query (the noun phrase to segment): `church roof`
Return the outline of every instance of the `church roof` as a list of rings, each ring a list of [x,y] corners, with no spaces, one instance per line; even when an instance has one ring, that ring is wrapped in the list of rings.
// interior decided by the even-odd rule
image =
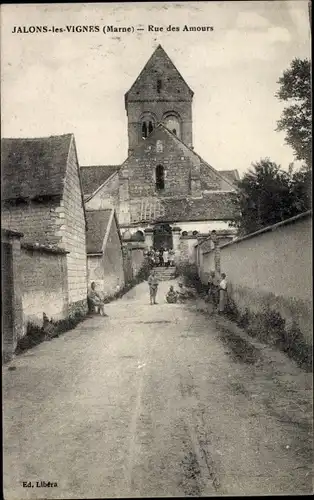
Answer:
[[[182,197],[178,198],[149,198],[142,200],[132,201],[130,205],[132,223],[147,222],[174,222],[212,220],[232,220],[235,214],[235,207],[231,199],[235,197],[235,193],[222,191],[220,192],[211,192],[203,193],[203,198]]]
[[[84,195],[88,195],[93,194],[95,190],[101,186],[109,177],[119,169],[120,165],[106,165],[102,166],[84,166],[80,167],[81,178],[82,182],[82,186]]]
[[[204,193],[202,198],[194,199],[189,197],[185,197],[180,199],[168,199],[162,202],[165,208],[165,213],[162,219],[169,221],[183,221],[214,220],[231,220],[234,216],[234,208],[231,202],[232,193],[228,192],[210,192],[208,193]]]
[[[174,101],[191,100],[194,94],[181,75],[161,45],[158,46],[147,62],[137,78],[129,90],[125,95],[125,100],[169,100]],[[158,93],[155,86],[156,78],[160,78],[162,82],[162,87]]]
[[[65,177],[66,172],[68,155],[73,134],[67,134],[63,135],[40,138],[5,138],[1,140],[1,164],[2,200],[19,199],[33,199],[43,196],[58,196],[62,195],[64,186],[63,182]]]
[[[93,211],[89,210],[86,211],[87,225],[86,239],[87,253],[101,253],[103,246],[105,237],[107,232],[110,228],[109,225],[111,220],[113,209],[106,209],[102,210],[97,210]]]

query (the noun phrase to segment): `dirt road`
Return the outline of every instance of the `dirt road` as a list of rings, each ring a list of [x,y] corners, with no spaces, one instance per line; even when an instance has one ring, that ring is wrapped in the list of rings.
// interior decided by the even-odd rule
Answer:
[[[303,372],[282,354],[261,345],[246,344],[223,319],[210,318],[199,311],[196,304],[182,305],[164,303],[164,292],[170,283],[161,283],[157,305],[150,307],[147,286],[144,282],[122,299],[107,306],[108,318],[94,317],[83,322],[74,330],[29,351],[12,362],[16,370],[3,369],[4,427],[4,484],[6,500],[30,498],[82,498],[277,494],[312,493],[311,409],[311,376]],[[57,483],[57,486],[36,486],[39,481]],[[26,488],[23,482],[30,482]]]

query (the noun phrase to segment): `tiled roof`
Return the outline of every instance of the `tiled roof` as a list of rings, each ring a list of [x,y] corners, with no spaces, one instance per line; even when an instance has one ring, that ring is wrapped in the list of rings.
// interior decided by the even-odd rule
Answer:
[[[210,192],[203,194],[203,197],[198,199],[189,197],[156,199],[154,198],[145,200],[146,210],[143,211],[143,199],[131,204],[131,219],[133,223],[145,221],[149,222],[160,221],[166,222],[169,221],[173,222],[188,221],[211,220],[231,220],[234,215],[234,206],[231,199],[236,195],[232,192]],[[158,212],[154,209],[158,205]]]
[[[87,243],[87,253],[101,253],[104,240],[112,213],[112,209],[106,209],[100,210],[86,211],[87,225],[87,231],[86,235]]]
[[[106,165],[104,166],[84,166],[80,167],[80,171],[83,191],[84,195],[88,195],[93,194],[95,190],[101,186],[111,175],[119,169],[120,165]]]
[[[66,171],[68,154],[72,137],[72,133],[59,136],[54,136],[43,138],[14,138],[2,139],[1,144],[1,155],[2,199],[7,200],[19,198],[25,199],[26,198],[33,199],[40,196],[58,196],[63,194],[63,183]]]

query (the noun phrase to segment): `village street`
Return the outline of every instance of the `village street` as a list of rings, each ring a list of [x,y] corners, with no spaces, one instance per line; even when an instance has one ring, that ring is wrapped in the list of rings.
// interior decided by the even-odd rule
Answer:
[[[241,353],[240,347],[246,345],[225,319],[209,316],[201,312],[198,304],[181,305],[165,304],[164,295],[169,283],[163,282],[160,286],[157,306],[149,306],[147,283],[140,284],[121,299],[106,306],[109,318],[96,317],[87,319],[73,330],[18,357],[11,364],[17,369],[10,371],[7,365],[3,367],[4,441],[4,492],[6,500],[30,498],[84,498],[272,494],[312,493],[311,412],[311,376],[301,370],[281,353],[257,343],[250,345]],[[36,487],[36,481],[57,482],[57,487]],[[22,486],[22,481],[32,481],[35,488]]]

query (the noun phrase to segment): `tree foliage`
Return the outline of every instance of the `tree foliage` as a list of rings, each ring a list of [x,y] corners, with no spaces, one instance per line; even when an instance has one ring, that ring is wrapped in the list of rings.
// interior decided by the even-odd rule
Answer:
[[[278,81],[280,88],[276,95],[280,100],[290,103],[283,111],[280,119],[277,123],[277,131],[284,131],[286,134],[286,143],[291,146],[294,151],[296,160],[304,161],[309,168],[312,165],[311,152],[311,85],[310,63],[307,59],[303,60],[296,58],[292,62],[289,68],[283,74]]]
[[[238,191],[235,198],[236,211],[238,214],[231,225],[238,228],[239,235],[242,235],[254,232],[262,228],[279,222],[306,211],[311,208],[311,170],[305,166],[296,172],[291,164],[288,171],[282,170],[280,166],[273,162],[269,158],[265,158],[256,163],[252,164],[251,168],[238,183]]]

